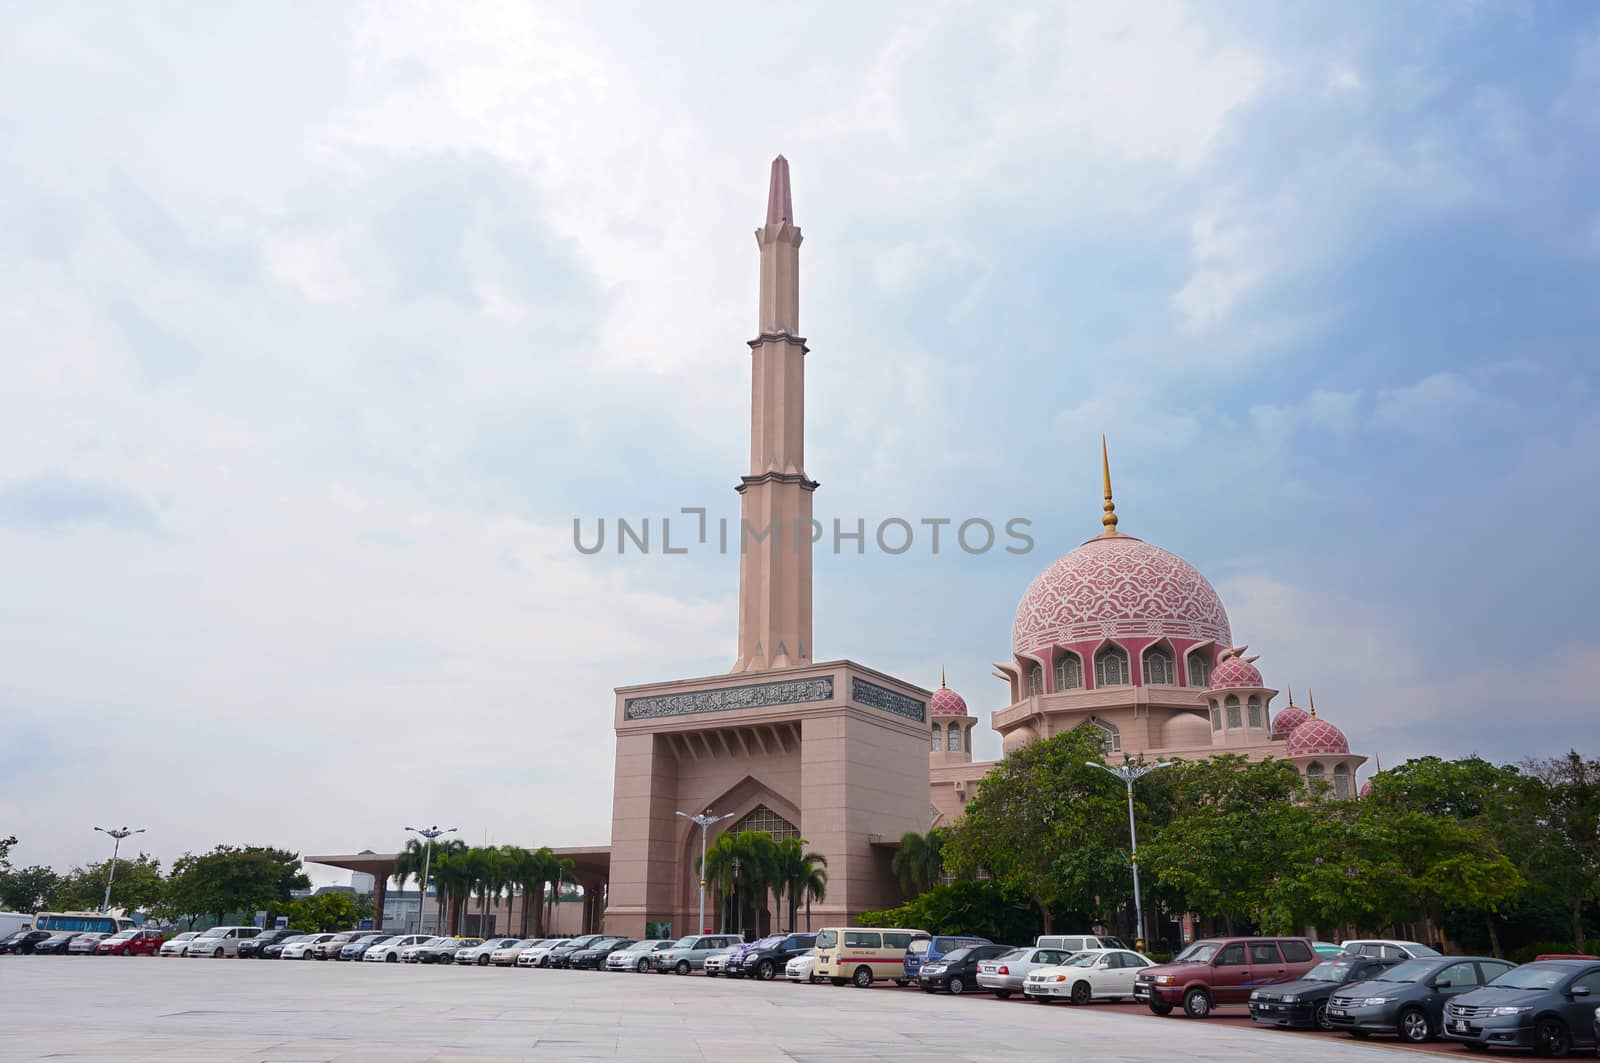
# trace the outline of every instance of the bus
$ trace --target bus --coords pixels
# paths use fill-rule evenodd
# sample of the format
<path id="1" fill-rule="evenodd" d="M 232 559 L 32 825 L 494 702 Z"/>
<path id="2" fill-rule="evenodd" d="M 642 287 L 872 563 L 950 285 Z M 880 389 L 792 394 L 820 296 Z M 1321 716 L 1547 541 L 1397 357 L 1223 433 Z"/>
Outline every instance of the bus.
<path id="1" fill-rule="evenodd" d="M 98 932 L 110 934 L 135 927 L 135 923 L 129 919 L 102 913 L 78 911 L 53 912 L 43 911 L 35 914 L 33 926 L 35 930 L 58 932 L 74 931 L 81 932 Z"/>

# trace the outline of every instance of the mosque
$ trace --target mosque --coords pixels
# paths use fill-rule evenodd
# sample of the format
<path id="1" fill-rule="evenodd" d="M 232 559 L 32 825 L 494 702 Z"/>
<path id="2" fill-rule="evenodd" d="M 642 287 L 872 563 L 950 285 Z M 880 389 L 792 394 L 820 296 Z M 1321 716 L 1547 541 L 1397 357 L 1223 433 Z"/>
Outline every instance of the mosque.
<path id="1" fill-rule="evenodd" d="M 758 330 L 749 343 L 752 379 L 750 469 L 738 482 L 743 525 L 771 533 L 741 544 L 738 640 L 730 673 L 617 688 L 614 702 L 615 764 L 610 845 L 555 850 L 574 859 L 587 898 L 580 927 L 640 937 L 692 932 L 698 925 L 702 889 L 695 867 L 702 845 L 726 830 L 763 829 L 778 838 L 801 837 L 827 860 L 828 896 L 811 910 L 813 925 L 849 922 L 860 912 L 901 902 L 890 862 L 903 834 L 955 822 L 994 764 L 971 757 L 978 716 L 942 681 L 935 691 L 849 659 L 815 660 L 812 623 L 812 498 L 819 486 L 804 465 L 805 366 L 809 347 L 799 328 L 799 226 L 795 223 L 788 162 L 780 155 L 771 166 L 766 217 L 755 233 L 759 259 Z M 1101 532 L 1047 566 L 1023 593 L 1012 628 L 1010 654 L 994 666 L 1007 691 L 1006 704 L 989 715 L 1007 753 L 1085 724 L 1096 728 L 1109 758 L 1201 758 L 1220 753 L 1285 760 L 1341 797 L 1354 796 L 1356 772 L 1363 763 L 1336 725 L 1287 699 L 1281 710 L 1248 648 L 1236 645 L 1224 605 L 1207 579 L 1183 558 L 1119 530 L 1104 442 Z M 306 859 L 373 873 L 383 888 L 395 854 L 364 853 Z M 705 891 L 706 931 L 719 925 L 715 891 Z M 768 913 L 753 912 L 740 922 L 766 932 Z M 692 817 L 716 820 L 702 829 Z"/>

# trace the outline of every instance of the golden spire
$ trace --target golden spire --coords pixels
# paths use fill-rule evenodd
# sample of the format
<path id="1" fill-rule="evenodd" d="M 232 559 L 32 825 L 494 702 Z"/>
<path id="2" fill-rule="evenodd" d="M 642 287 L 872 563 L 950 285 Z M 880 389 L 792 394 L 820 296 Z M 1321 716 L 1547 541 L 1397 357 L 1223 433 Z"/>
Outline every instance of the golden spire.
<path id="1" fill-rule="evenodd" d="M 1107 448 L 1105 436 L 1102 435 L 1102 463 L 1104 494 L 1104 515 L 1101 522 L 1105 528 L 1102 537 L 1119 535 L 1117 529 L 1118 521 L 1113 500 Z"/>
<path id="2" fill-rule="evenodd" d="M 941 689 L 945 689 L 947 688 L 945 672 L 945 668 L 941 665 Z"/>
<path id="3" fill-rule="evenodd" d="M 1288 700 L 1287 704 L 1292 707 L 1294 704 L 1293 699 L 1292 688 L 1292 684 L 1288 688 Z"/>
<path id="4" fill-rule="evenodd" d="M 1308 691 L 1308 693 L 1310 704 L 1310 710 L 1309 715 L 1313 718 L 1317 716 L 1314 698 L 1314 691 Z"/>

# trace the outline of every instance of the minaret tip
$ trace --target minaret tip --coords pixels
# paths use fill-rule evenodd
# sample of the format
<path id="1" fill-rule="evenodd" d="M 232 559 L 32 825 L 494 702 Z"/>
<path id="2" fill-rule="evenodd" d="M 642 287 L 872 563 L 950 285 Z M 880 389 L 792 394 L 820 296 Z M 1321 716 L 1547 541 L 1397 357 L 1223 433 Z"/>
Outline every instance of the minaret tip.
<path id="1" fill-rule="evenodd" d="M 947 688 L 945 672 L 943 665 L 941 668 L 941 689 Z"/>
<path id="2" fill-rule="evenodd" d="M 1308 691 L 1309 703 L 1309 715 L 1314 718 L 1317 716 L 1314 697 L 1314 691 Z"/>
<path id="3" fill-rule="evenodd" d="M 766 223 L 771 224 L 793 223 L 793 214 L 789 166 L 785 157 L 780 154 L 772 161 L 769 188 L 769 196 Z"/>
<path id="4" fill-rule="evenodd" d="M 1102 523 L 1105 529 L 1102 534 L 1103 538 L 1120 534 L 1117 529 L 1118 521 L 1113 500 L 1106 437 L 1102 435 L 1102 461 L 1104 500 Z"/>

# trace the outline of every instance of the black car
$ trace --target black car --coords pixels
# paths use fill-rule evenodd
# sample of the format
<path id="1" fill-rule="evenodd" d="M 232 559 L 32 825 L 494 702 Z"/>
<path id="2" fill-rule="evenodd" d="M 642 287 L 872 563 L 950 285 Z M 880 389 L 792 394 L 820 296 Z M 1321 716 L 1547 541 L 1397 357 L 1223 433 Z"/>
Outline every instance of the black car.
<path id="1" fill-rule="evenodd" d="M 958 996 L 969 989 L 978 988 L 977 976 L 979 963 L 1011 952 L 1014 946 L 999 944 L 983 944 L 958 948 L 931 962 L 924 962 L 919 969 L 917 979 L 919 986 L 929 993 L 942 989 Z"/>
<path id="2" fill-rule="evenodd" d="M 1329 999 L 1338 988 L 1371 979 L 1401 961 L 1353 954 L 1326 960 L 1316 965 L 1300 980 L 1272 985 L 1252 992 L 1248 1004 L 1252 1020 L 1261 1024 L 1286 1027 L 1330 1029 L 1326 1013 Z"/>
<path id="3" fill-rule="evenodd" d="M 770 980 L 783 974 L 789 960 L 814 948 L 816 935 L 812 933 L 792 933 L 769 945 L 761 945 L 744 952 L 735 959 L 730 959 L 723 973 L 736 978 L 748 976 L 761 980 Z"/>
<path id="4" fill-rule="evenodd" d="M 552 949 L 544 958 L 543 966 L 553 968 L 566 967 L 572 953 L 592 946 L 600 941 L 606 935 L 592 934 L 571 939 Z"/>
<path id="5" fill-rule="evenodd" d="M 1494 1046 L 1532 1048 L 1540 1056 L 1562 1058 L 1575 1048 L 1594 1049 L 1600 1040 L 1596 1030 L 1596 1006 L 1600 1001 L 1600 961 L 1563 959 L 1533 962 L 1502 974 L 1488 985 L 1453 998 L 1444 1008 L 1444 1036 L 1478 1049 Z"/>
<path id="6" fill-rule="evenodd" d="M 1328 1001 L 1327 1018 L 1331 1030 L 1345 1030 L 1358 1039 L 1374 1033 L 1396 1034 L 1405 1042 L 1422 1043 L 1436 1039 L 1442 1026 L 1444 1008 L 1448 1000 L 1481 987 L 1514 967 L 1509 961 L 1487 957 L 1450 957 L 1417 958 L 1400 962 L 1367 981 L 1341 986 Z"/>
<path id="7" fill-rule="evenodd" d="M 303 931 L 285 928 L 278 928 L 263 931 L 255 937 L 242 940 L 238 947 L 238 958 L 262 958 L 264 949 L 270 945 L 286 943 L 289 939 L 302 935 Z"/>
<path id="8" fill-rule="evenodd" d="M 34 944 L 33 951 L 36 955 L 52 954 L 63 955 L 67 953 L 67 948 L 71 941 L 84 932 L 58 932 L 52 934 Z"/>
<path id="9" fill-rule="evenodd" d="M 297 931 L 288 936 L 277 940 L 262 947 L 257 954 L 259 958 L 276 960 L 281 958 L 284 946 L 309 935 Z M 247 942 L 241 942 L 241 947 Z"/>
<path id="10" fill-rule="evenodd" d="M 21 930 L 0 941 L 0 954 L 25 954 L 32 953 L 36 944 L 47 939 L 52 936 L 51 932 L 39 930 Z"/>
<path id="11" fill-rule="evenodd" d="M 637 940 L 625 937 L 607 937 L 595 942 L 586 948 L 572 951 L 567 956 L 564 966 L 574 969 L 603 969 L 606 957 L 613 951 L 635 944 Z"/>

